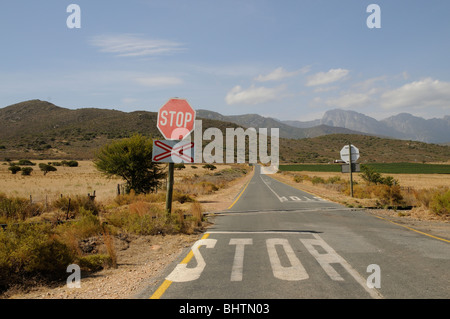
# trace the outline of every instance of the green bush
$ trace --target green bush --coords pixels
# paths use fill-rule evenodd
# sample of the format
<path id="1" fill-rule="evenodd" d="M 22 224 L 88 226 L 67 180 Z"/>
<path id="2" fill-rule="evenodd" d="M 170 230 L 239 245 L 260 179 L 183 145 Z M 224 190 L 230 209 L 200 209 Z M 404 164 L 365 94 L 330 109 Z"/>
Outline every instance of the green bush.
<path id="1" fill-rule="evenodd" d="M 9 197 L 5 195 L 0 193 L 0 216 L 7 220 L 11 220 L 15 221 L 18 220 L 22 220 L 39 215 L 41 213 L 42 209 L 41 205 L 35 203 L 31 203 L 28 199 L 20 197 Z"/>
<path id="2" fill-rule="evenodd" d="M 31 173 L 33 170 L 33 168 L 29 167 L 25 167 L 21 169 L 22 173 L 21 173 L 22 175 L 27 176 L 31 175 Z"/>
<path id="3" fill-rule="evenodd" d="M 70 212 L 73 218 L 78 215 L 82 210 L 91 212 L 95 215 L 98 215 L 101 207 L 93 200 L 86 196 L 80 196 L 68 197 L 64 196 L 59 198 L 52 203 L 53 207 L 59 209 L 65 213 Z"/>
<path id="4" fill-rule="evenodd" d="M 73 167 L 77 167 L 79 165 L 77 161 L 73 160 L 68 161 L 64 160 L 59 163 L 59 164 L 63 166 Z"/>
<path id="5" fill-rule="evenodd" d="M 43 163 L 40 163 L 39 166 L 40 170 L 44 172 L 44 176 L 49 172 L 53 171 L 57 171 L 57 170 L 54 166 Z"/>
<path id="6" fill-rule="evenodd" d="M 11 172 L 13 174 L 15 174 L 19 171 L 21 171 L 21 168 L 18 166 L 15 165 L 11 166 L 8 168 Z"/>
<path id="7" fill-rule="evenodd" d="M 334 184 L 345 183 L 345 181 L 344 181 L 338 176 L 332 176 L 334 177 L 329 177 L 326 181 L 326 183 L 330 184 Z"/>
<path id="8" fill-rule="evenodd" d="M 203 168 L 211 170 L 215 170 L 216 168 L 216 166 L 212 164 L 208 164 L 210 163 L 206 164 L 202 166 Z"/>
<path id="9" fill-rule="evenodd" d="M 311 180 L 312 184 L 314 185 L 318 184 L 322 184 L 326 182 L 325 181 L 323 178 L 316 176 L 314 176 Z"/>
<path id="10" fill-rule="evenodd" d="M 80 267 L 81 269 L 91 271 L 98 271 L 103 269 L 104 268 L 111 267 L 112 265 L 112 257 L 106 254 L 97 254 L 95 255 L 91 255 L 83 256 L 78 258 L 77 263 Z"/>
<path id="11" fill-rule="evenodd" d="M 69 248 L 63 243 L 59 241 L 52 230 L 51 225 L 45 224 L 36 224 L 18 223 L 20 224 L 10 225 L 4 230 L 0 229 L 0 289 L 5 289 L 12 285 L 19 284 L 23 284 L 24 280 L 38 277 L 38 278 L 54 280 L 63 278 L 67 276 L 66 272 L 67 266 L 73 262 L 74 256 Z"/>
<path id="12" fill-rule="evenodd" d="M 448 191 L 436 191 L 431 200 L 429 204 L 429 206 L 432 212 L 440 216 L 445 215 L 449 215 L 450 213 L 450 189 L 446 190 Z"/>
<path id="13" fill-rule="evenodd" d="M 180 222 L 176 217 L 174 212 L 170 217 L 163 211 L 156 211 L 146 214 L 140 214 L 132 213 L 128 210 L 119 210 L 121 211 L 110 212 L 105 217 L 109 226 L 114 227 L 126 232 L 139 235 L 147 235 L 168 234 L 180 232 L 181 226 Z"/>
<path id="14" fill-rule="evenodd" d="M 34 163 L 29 160 L 19 160 L 18 165 L 23 166 L 34 166 L 37 164 L 35 163 Z"/>

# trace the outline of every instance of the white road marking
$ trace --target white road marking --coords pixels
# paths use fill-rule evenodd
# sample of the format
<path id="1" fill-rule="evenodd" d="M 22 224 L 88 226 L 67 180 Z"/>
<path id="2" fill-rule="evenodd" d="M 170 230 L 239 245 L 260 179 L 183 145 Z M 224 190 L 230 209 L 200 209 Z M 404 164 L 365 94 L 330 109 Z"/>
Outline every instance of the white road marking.
<path id="1" fill-rule="evenodd" d="M 326 243 L 320 236 L 316 234 L 311 234 L 316 239 L 299 239 L 311 254 L 318 262 L 327 274 L 332 280 L 338 281 L 342 281 L 344 280 L 331 265 L 332 263 L 336 263 L 341 265 L 372 297 L 377 299 L 382 298 L 381 294 L 376 290 L 367 286 L 366 281 L 356 270 L 352 268 L 350 264 L 343 258 L 335 252 L 333 248 Z M 319 253 L 313 246 L 318 246 L 325 250 L 326 253 Z"/>
<path id="2" fill-rule="evenodd" d="M 280 202 L 282 202 L 286 200 L 285 197 L 282 197 L 277 194 L 269 185 L 262 177 L 262 175 L 260 175 L 261 180 L 262 180 L 267 187 L 273 192 Z"/>
<path id="3" fill-rule="evenodd" d="M 265 181 L 263 177 L 260 174 L 260 178 L 269 189 L 277 198 L 280 202 L 292 201 L 296 202 L 305 201 L 323 201 L 325 200 L 321 198 L 316 196 L 313 196 L 313 198 L 311 198 L 307 196 L 301 196 L 305 199 L 302 199 L 297 196 L 291 196 L 285 197 L 287 196 L 281 196 L 270 186 L 271 182 Z"/>
<path id="4" fill-rule="evenodd" d="M 185 282 L 192 281 L 198 279 L 205 268 L 206 264 L 199 250 L 199 246 L 205 245 L 208 248 L 214 248 L 217 241 L 216 239 L 201 239 L 196 242 L 193 246 L 192 251 L 197 263 L 196 267 L 192 268 L 187 268 L 187 264 L 183 263 L 178 264 L 176 267 L 169 275 L 166 279 L 173 282 Z"/>
<path id="5" fill-rule="evenodd" d="M 332 264 L 340 264 L 370 295 L 373 298 L 379 299 L 384 297 L 376 289 L 368 286 L 365 279 L 343 258 L 317 234 L 309 232 L 299 231 L 288 232 L 286 231 L 258 231 L 254 232 L 250 231 L 211 231 L 206 234 L 291 234 L 307 234 L 314 237 L 313 239 L 298 238 L 308 251 L 317 261 L 328 276 L 335 281 L 344 281 L 344 278 L 333 268 Z M 309 278 L 307 271 L 303 266 L 289 243 L 288 239 L 282 238 L 270 238 L 266 240 L 266 246 L 270 261 L 274 277 L 281 280 L 294 281 L 304 280 Z M 172 282 L 184 282 L 193 281 L 199 279 L 206 266 L 206 264 L 199 250 L 200 245 L 209 248 L 214 248 L 218 239 L 201 239 L 194 244 L 192 248 L 192 253 L 196 260 L 196 266 L 192 268 L 187 268 L 187 262 L 178 264 L 172 272 L 165 279 Z M 242 281 L 243 277 L 245 248 L 246 245 L 253 245 L 253 238 L 231 238 L 228 244 L 236 246 L 230 281 Z M 290 266 L 283 266 L 276 249 L 277 244 L 282 247 L 289 261 Z M 320 247 L 325 252 L 319 252 L 316 247 Z"/>
<path id="6" fill-rule="evenodd" d="M 244 255 L 245 245 L 252 245 L 254 241 L 250 238 L 242 238 L 236 239 L 238 238 L 232 238 L 229 243 L 229 245 L 236 245 L 236 248 L 234 260 L 232 268 L 231 279 L 229 280 L 234 281 L 242 281 L 243 275 Z"/>
<path id="7" fill-rule="evenodd" d="M 300 261 L 296 256 L 294 252 L 287 239 L 276 238 L 272 238 L 266 240 L 267 249 L 274 277 L 282 280 L 293 281 L 297 281 L 304 280 L 310 278 Z M 291 266 L 285 267 L 281 265 L 281 262 L 275 247 L 277 245 L 282 246 L 290 262 Z"/>

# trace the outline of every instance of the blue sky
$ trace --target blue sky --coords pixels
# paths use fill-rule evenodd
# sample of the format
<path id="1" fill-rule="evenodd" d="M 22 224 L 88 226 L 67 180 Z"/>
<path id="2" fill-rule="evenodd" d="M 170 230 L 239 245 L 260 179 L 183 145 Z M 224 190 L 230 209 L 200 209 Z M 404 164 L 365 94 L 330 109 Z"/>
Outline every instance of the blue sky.
<path id="1" fill-rule="evenodd" d="M 403 112 L 429 118 L 450 115 L 450 2 L 446 0 L 374 0 L 370 1 L 356 0 L 270 0 L 217 0 L 203 1 L 141 0 L 119 1 L 87 0 L 48 0 L 44 1 L 4 0 L 0 12 L 0 107 L 31 99 L 47 100 L 59 106 L 70 108 L 96 107 L 130 111 L 139 110 L 156 111 L 171 97 L 186 98 L 195 109 L 207 109 L 226 114 L 254 113 L 286 120 L 308 120 L 320 118 L 326 110 L 337 108 L 356 111 L 381 119 Z M 365 9 L 373 2 L 381 7 L 381 29 L 368 29 L 366 21 L 370 14 Z M 65 10 L 73 2 L 81 7 L 81 29 L 70 29 L 65 22 L 70 14 Z"/>

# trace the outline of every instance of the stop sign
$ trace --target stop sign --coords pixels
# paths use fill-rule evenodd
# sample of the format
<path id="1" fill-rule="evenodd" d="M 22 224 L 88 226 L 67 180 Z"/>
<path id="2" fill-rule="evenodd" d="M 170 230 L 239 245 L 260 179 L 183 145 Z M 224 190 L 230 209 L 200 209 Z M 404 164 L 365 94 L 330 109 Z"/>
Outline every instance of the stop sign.
<path id="1" fill-rule="evenodd" d="M 158 113 L 157 126 L 164 137 L 168 140 L 181 140 L 190 134 L 194 129 L 195 118 L 196 112 L 189 104 L 186 99 L 172 98 L 164 105 L 160 109 Z"/>

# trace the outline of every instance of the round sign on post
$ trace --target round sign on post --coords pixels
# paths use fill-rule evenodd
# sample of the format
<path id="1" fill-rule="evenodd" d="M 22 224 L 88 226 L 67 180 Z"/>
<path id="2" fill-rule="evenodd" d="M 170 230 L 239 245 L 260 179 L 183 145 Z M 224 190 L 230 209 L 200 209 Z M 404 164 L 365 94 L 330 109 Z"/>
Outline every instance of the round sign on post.
<path id="1" fill-rule="evenodd" d="M 350 163 L 349 154 L 349 145 L 345 145 L 341 150 L 340 152 L 341 158 L 344 162 L 349 163 Z M 358 160 L 360 156 L 359 153 L 359 149 L 357 148 L 353 145 L 351 145 L 351 162 L 354 163 Z"/>
<path id="2" fill-rule="evenodd" d="M 195 118 L 196 112 L 189 104 L 186 99 L 173 98 L 161 107 L 158 113 L 157 126 L 166 140 L 182 140 L 191 133 L 194 129 Z"/>

